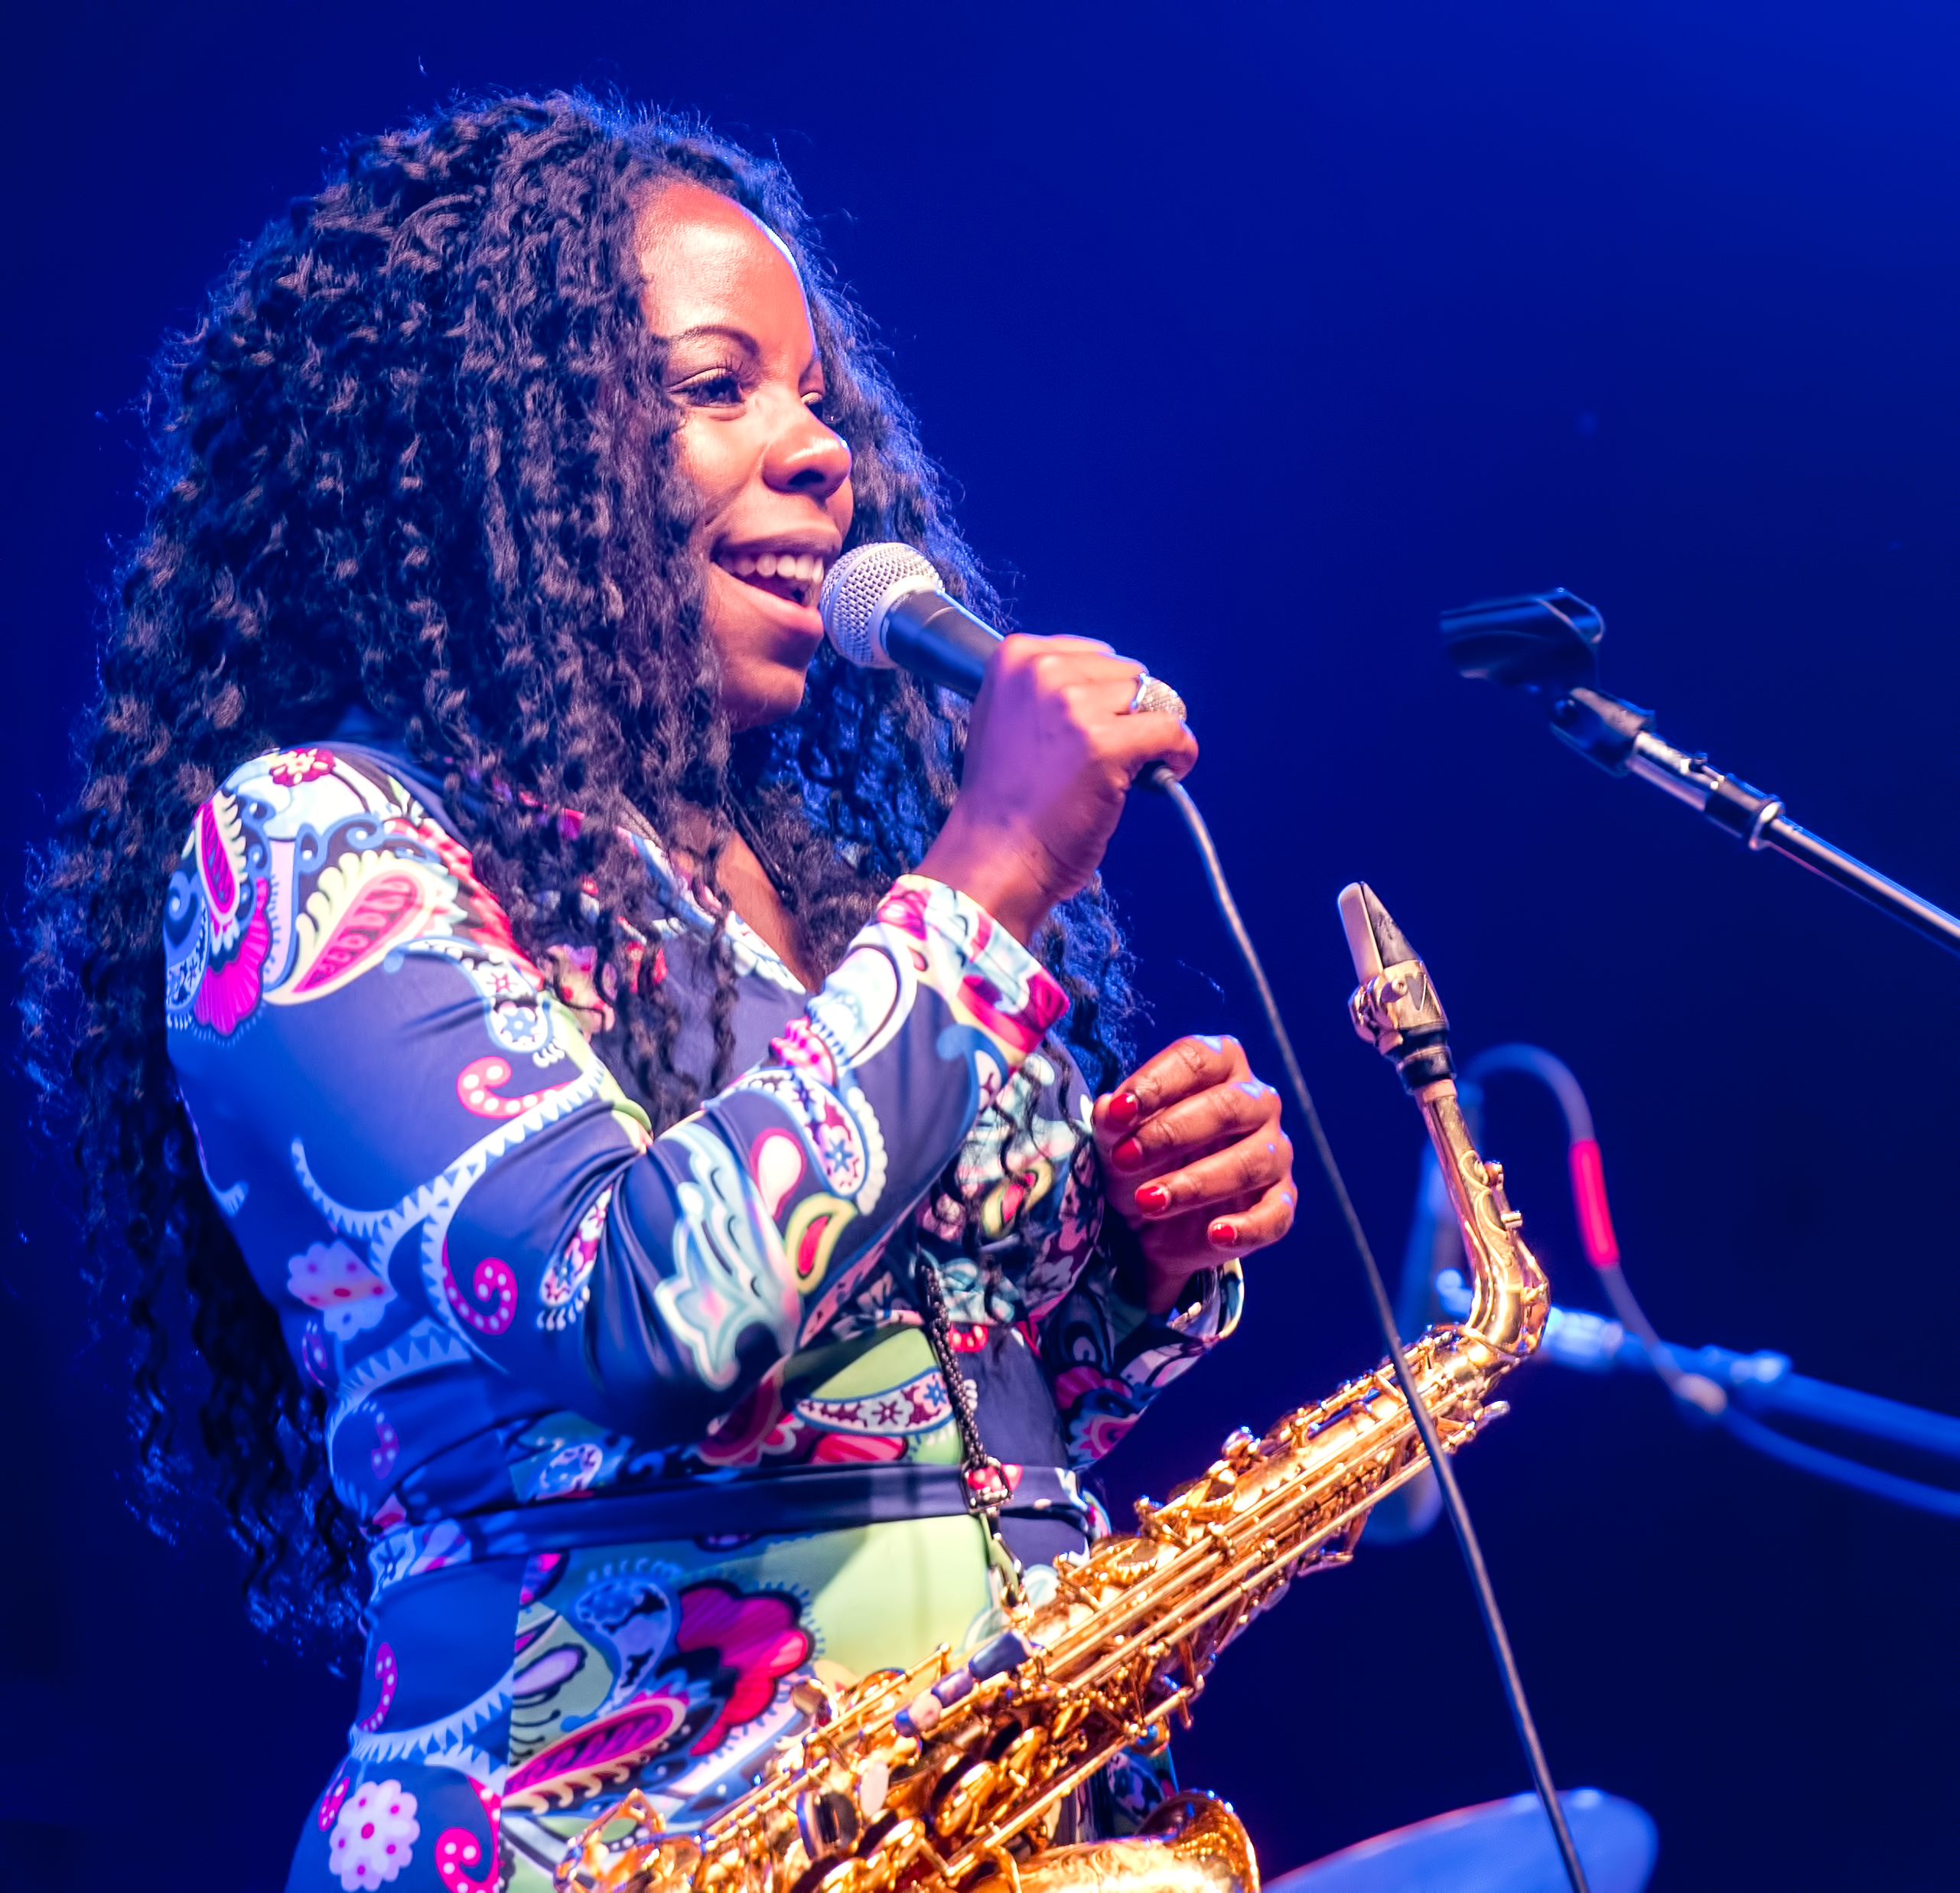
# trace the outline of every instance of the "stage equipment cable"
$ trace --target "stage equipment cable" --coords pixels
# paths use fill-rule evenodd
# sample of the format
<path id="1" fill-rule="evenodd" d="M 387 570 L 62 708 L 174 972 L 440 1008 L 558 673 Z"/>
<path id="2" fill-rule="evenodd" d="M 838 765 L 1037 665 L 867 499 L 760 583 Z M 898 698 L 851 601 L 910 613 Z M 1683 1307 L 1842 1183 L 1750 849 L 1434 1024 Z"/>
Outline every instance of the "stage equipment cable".
<path id="1" fill-rule="evenodd" d="M 1572 1893 L 1589 1893 L 1586 1877 L 1548 1764 L 1483 1556 L 1450 1459 L 1443 1451 L 1431 1417 L 1419 1397 L 1402 1346 L 1386 1285 L 1322 1122 L 1255 946 L 1236 905 L 1216 845 L 1199 810 L 1182 785 L 1160 764 L 1145 773 L 1144 780 L 1168 797 L 1179 813 L 1200 855 L 1214 899 L 1251 978 L 1299 1110 L 1358 1256 L 1392 1363 L 1439 1485 L 1466 1566 L 1535 1790 L 1547 1814 Z M 1415 1710 L 1405 1706 L 1411 1728 L 1418 1721 Z"/>
<path id="2" fill-rule="evenodd" d="M 1603 1179 L 1595 1167 L 1590 1213 L 1574 1175 L 1574 1204 L 1583 1246 L 1621 1325 L 1634 1336 L 1658 1376 L 1691 1419 L 1716 1422 L 1740 1443 L 1800 1471 L 1896 1504 L 1944 1517 L 1960 1518 L 1960 1491 L 1887 1471 L 1784 1434 L 1740 1407 L 1724 1388 L 1706 1375 L 1679 1364 L 1678 1351 L 1661 1338 L 1627 1280 L 1604 1201 Z M 1475 1094 L 1489 1074 L 1508 1071 L 1533 1078 L 1551 1093 L 1564 1119 L 1569 1147 L 1597 1144 L 1588 1102 L 1574 1073 L 1556 1055 L 1532 1044 L 1500 1044 L 1470 1058 L 1462 1074 L 1466 1093 Z M 1810 1416 L 1830 1424 L 1856 1429 L 1856 1419 L 1844 1414 L 1825 1412 Z"/>

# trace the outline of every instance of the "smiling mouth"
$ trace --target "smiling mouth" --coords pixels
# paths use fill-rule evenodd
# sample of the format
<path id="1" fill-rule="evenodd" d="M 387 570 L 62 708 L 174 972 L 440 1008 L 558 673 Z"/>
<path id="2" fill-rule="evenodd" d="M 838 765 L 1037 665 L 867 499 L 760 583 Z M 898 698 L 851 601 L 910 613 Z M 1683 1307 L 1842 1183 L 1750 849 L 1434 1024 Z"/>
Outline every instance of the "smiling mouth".
<path id="1" fill-rule="evenodd" d="M 739 552 L 715 556 L 714 563 L 740 582 L 807 609 L 816 604 L 826 567 L 826 560 L 818 553 L 765 552 L 757 553 Z"/>

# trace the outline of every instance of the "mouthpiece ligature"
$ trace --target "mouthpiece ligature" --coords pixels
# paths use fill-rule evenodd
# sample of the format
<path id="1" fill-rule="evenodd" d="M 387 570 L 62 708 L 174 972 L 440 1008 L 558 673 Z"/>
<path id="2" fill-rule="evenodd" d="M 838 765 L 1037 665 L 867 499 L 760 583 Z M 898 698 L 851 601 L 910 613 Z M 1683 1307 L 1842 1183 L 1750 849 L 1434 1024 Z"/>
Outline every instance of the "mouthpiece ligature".
<path id="1" fill-rule="evenodd" d="M 1350 1000 L 1350 1014 L 1358 1034 L 1393 1063 L 1408 1091 L 1454 1076 L 1448 1042 L 1448 1021 L 1425 966 L 1372 889 L 1365 884 L 1353 882 L 1340 891 L 1337 903 L 1359 984 Z"/>

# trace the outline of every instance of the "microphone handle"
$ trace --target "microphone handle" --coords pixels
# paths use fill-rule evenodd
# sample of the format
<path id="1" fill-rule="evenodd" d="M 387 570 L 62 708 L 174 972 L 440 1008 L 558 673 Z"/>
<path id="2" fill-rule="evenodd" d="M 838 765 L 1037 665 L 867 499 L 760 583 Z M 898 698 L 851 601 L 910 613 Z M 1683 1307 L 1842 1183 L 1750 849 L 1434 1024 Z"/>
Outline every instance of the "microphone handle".
<path id="1" fill-rule="evenodd" d="M 886 609 L 881 641 L 884 653 L 891 663 L 927 681 L 972 699 L 978 692 L 987 660 L 1001 640 L 998 634 L 956 601 L 936 589 L 925 589 L 904 595 Z"/>
<path id="2" fill-rule="evenodd" d="M 935 589 L 924 589 L 902 596 L 885 610 L 881 642 L 888 661 L 930 683 L 971 699 L 978 694 L 988 659 L 1002 640 L 998 633 L 946 595 Z M 1167 793 L 1177 780 L 1161 761 L 1149 763 L 1135 779 L 1139 785 Z"/>

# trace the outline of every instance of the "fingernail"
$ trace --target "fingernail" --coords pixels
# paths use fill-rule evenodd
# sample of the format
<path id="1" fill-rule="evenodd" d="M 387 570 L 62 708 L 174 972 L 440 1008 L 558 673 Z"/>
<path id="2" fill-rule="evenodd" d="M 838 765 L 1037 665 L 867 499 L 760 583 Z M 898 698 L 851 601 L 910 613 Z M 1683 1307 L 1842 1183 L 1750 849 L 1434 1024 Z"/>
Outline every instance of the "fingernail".
<path id="1" fill-rule="evenodd" d="M 1139 1141 L 1133 1136 L 1125 1138 L 1114 1146 L 1111 1152 L 1111 1161 L 1119 1171 L 1128 1171 L 1140 1167 L 1144 1161 L 1144 1153 Z"/>
<path id="2" fill-rule="evenodd" d="M 1169 1191 L 1162 1184 L 1151 1183 L 1142 1186 L 1135 1193 L 1137 1207 L 1146 1214 L 1157 1214 L 1169 1207 L 1170 1198 Z"/>
<path id="3" fill-rule="evenodd" d="M 1133 1092 L 1124 1091 L 1113 1096 L 1109 1100 L 1106 1122 L 1111 1128 L 1120 1131 L 1127 1130 L 1137 1122 L 1141 1114 L 1141 1101 Z"/>
<path id="4" fill-rule="evenodd" d="M 1236 1241 L 1237 1233 L 1236 1225 L 1229 1218 L 1220 1218 L 1211 1222 L 1207 1231 L 1208 1240 L 1214 1246 L 1223 1249 L 1232 1247 Z"/>

